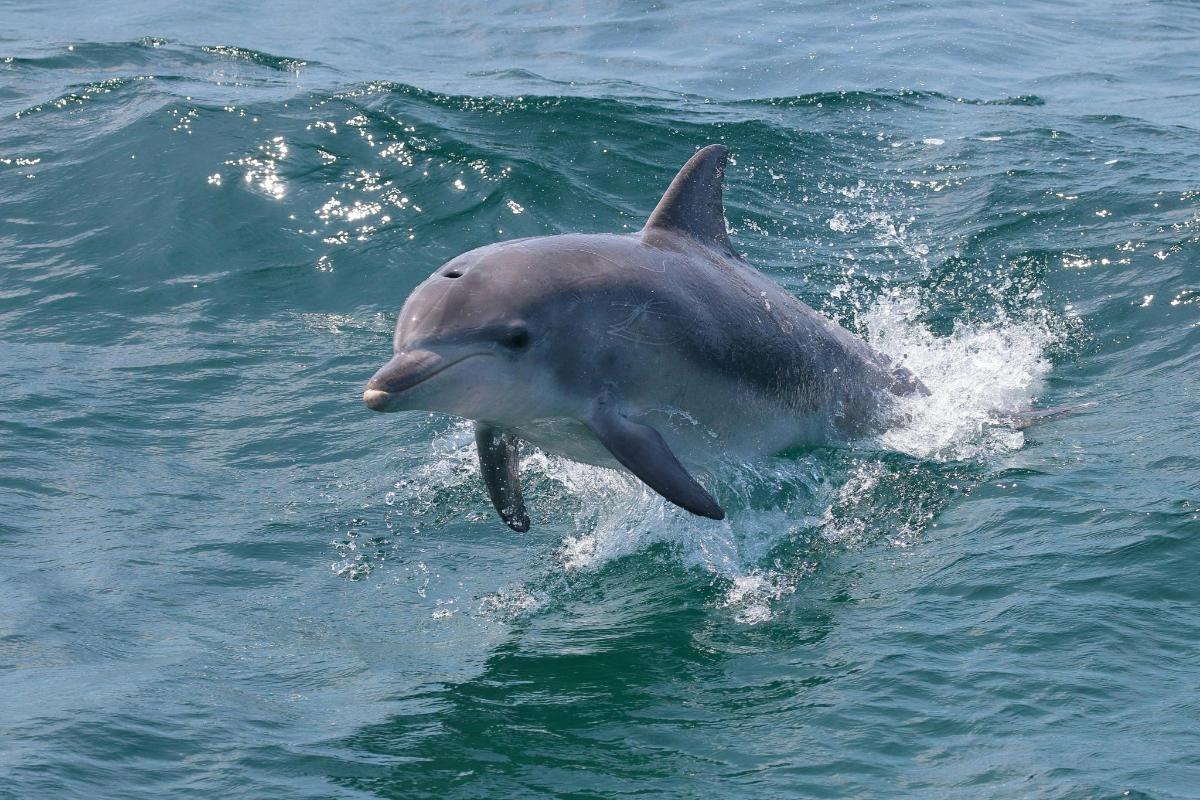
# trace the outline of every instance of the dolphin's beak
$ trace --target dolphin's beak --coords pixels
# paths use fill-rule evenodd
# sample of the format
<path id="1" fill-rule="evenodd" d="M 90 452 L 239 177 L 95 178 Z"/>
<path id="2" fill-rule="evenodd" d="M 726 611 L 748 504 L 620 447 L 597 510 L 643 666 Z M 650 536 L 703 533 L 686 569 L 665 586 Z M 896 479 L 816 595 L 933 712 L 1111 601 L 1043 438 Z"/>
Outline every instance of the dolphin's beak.
<path id="1" fill-rule="evenodd" d="M 368 383 L 363 395 L 364 404 L 371 410 L 383 412 L 398 410 L 397 405 L 398 395 L 426 380 L 449 365 L 441 355 L 425 350 L 408 350 L 395 355 L 391 360 L 378 370 Z"/>
<path id="2" fill-rule="evenodd" d="M 384 412 L 389 411 L 388 407 L 391 396 L 387 391 L 368 389 L 364 391 L 363 397 L 364 403 L 368 409 L 375 411 Z"/>

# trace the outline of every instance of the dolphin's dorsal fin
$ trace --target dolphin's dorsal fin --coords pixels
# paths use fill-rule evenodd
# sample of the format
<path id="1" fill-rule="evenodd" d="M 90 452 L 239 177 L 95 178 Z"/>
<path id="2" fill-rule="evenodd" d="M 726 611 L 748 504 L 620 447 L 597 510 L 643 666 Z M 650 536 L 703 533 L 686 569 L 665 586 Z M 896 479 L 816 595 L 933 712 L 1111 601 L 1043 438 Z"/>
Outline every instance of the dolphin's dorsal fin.
<path id="1" fill-rule="evenodd" d="M 690 236 L 707 245 L 732 253 L 732 246 L 728 237 L 724 214 L 722 195 L 723 181 L 728 150 L 724 145 L 713 144 L 699 150 L 682 168 L 673 180 L 644 226 L 642 233 L 643 238 L 657 231 L 666 230 Z"/>

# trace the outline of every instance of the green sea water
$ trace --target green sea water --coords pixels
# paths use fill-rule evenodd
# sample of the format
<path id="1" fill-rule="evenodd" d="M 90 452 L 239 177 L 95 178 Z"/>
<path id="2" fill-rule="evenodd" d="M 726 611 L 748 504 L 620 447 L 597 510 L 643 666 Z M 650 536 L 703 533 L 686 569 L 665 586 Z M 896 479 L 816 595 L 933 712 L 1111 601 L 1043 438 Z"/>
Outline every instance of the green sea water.
<path id="1" fill-rule="evenodd" d="M 410 5 L 97 2 L 0 3 L 0 798 L 1197 798 L 1200 794 L 1200 9 L 1195 3 L 635 2 Z M 911 367 L 933 390 L 906 425 L 853 449 L 810 449 L 722 469 L 713 487 L 729 518 L 719 523 L 684 515 L 627 476 L 528 452 L 524 480 L 534 528 L 518 535 L 496 520 L 480 481 L 469 426 L 439 414 L 372 415 L 359 399 L 366 380 L 387 357 L 395 315 L 408 293 L 444 260 L 494 240 L 567 231 L 636 231 L 683 160 L 711 141 L 731 148 L 725 207 L 737 250 L 787 289 Z M 1021 408 L 1087 402 L 1098 408 L 1020 431 L 1008 419 Z"/>

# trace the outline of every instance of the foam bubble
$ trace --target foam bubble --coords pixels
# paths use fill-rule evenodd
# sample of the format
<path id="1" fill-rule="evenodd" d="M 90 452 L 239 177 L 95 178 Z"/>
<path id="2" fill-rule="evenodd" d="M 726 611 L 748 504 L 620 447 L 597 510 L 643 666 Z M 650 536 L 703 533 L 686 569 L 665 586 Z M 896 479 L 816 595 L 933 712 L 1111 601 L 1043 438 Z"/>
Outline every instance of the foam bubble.
<path id="1" fill-rule="evenodd" d="M 503 588 L 480 599 L 479 610 L 482 615 L 511 621 L 531 614 L 543 605 L 544 599 L 540 597 L 523 584 L 514 584 Z"/>
<path id="2" fill-rule="evenodd" d="M 735 621 L 743 624 L 754 625 L 770 621 L 775 615 L 776 604 L 785 597 L 794 593 L 803 577 L 816 568 L 812 563 L 804 563 L 789 571 L 778 569 L 754 569 L 744 574 L 731 576 L 720 605 L 733 612 Z"/>

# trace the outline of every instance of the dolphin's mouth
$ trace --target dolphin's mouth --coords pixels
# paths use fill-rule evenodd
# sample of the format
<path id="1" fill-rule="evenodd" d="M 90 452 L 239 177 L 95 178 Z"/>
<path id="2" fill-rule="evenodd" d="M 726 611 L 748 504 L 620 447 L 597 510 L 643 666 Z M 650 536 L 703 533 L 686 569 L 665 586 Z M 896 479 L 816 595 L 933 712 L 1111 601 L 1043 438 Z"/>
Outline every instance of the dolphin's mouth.
<path id="1" fill-rule="evenodd" d="M 383 412 L 387 411 L 389 403 L 393 396 L 392 393 L 386 391 L 368 389 L 363 392 L 363 401 L 367 408 L 374 411 Z"/>
<path id="2" fill-rule="evenodd" d="M 400 353 L 378 370 L 370 380 L 363 394 L 363 401 L 367 408 L 374 411 L 385 412 L 397 410 L 395 402 L 399 396 L 425 382 L 453 366 L 482 353 L 471 353 L 452 360 L 447 360 L 433 352 L 422 350 L 414 350 Z"/>

